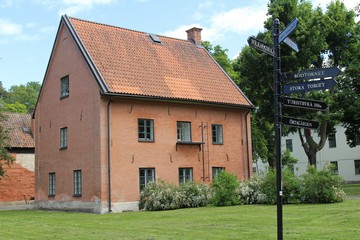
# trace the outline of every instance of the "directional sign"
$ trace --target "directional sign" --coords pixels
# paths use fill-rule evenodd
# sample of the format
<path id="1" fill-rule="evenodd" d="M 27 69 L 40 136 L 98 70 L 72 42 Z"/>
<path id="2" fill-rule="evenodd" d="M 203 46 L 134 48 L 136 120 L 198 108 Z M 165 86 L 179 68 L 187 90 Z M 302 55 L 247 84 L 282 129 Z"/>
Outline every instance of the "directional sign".
<path id="1" fill-rule="evenodd" d="M 261 51 L 270 55 L 274 57 L 275 57 L 274 49 L 273 48 L 269 46 L 257 39 L 253 37 L 249 37 L 247 41 L 248 41 L 249 46 L 250 46 Z"/>
<path id="2" fill-rule="evenodd" d="M 293 107 L 310 109 L 317 110 L 324 110 L 328 107 L 326 103 L 319 101 L 303 99 L 294 98 L 282 97 L 282 103 L 286 106 Z"/>
<path id="3" fill-rule="evenodd" d="M 316 129 L 319 127 L 319 123 L 315 121 L 307 120 L 303 119 L 299 119 L 291 117 L 282 117 L 282 123 L 286 125 L 294 127 L 307 128 Z"/>
<path id="4" fill-rule="evenodd" d="M 291 23 L 287 25 L 285 29 L 279 34 L 279 43 L 280 43 L 296 28 L 298 23 L 298 19 L 296 17 Z"/>
<path id="5" fill-rule="evenodd" d="M 294 50 L 294 51 L 299 52 L 299 49 L 297 43 L 292 40 L 292 39 L 288 37 L 284 39 L 284 43 L 285 43 Z"/>
<path id="6" fill-rule="evenodd" d="M 320 90 L 324 90 L 332 88 L 336 85 L 336 81 L 332 79 L 327 79 L 329 80 L 321 80 L 315 81 L 305 82 L 294 84 L 290 84 L 284 85 L 282 86 L 283 94 L 289 94 L 299 92 L 304 92 Z"/>
<path id="7" fill-rule="evenodd" d="M 336 76 L 341 72 L 339 68 L 335 67 L 331 67 L 333 68 L 326 68 L 310 70 L 304 70 L 299 72 L 291 73 L 286 73 L 282 74 L 282 81 L 297 80 L 315 79 L 320 78 L 325 78 L 332 77 Z"/>

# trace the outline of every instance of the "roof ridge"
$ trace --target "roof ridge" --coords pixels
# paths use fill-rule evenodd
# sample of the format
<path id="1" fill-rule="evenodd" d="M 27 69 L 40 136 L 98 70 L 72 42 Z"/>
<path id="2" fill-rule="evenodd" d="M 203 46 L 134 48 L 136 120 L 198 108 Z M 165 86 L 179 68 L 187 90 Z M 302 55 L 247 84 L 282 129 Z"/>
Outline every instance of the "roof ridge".
<path id="1" fill-rule="evenodd" d="M 173 37 L 162 35 L 157 33 L 141 31 L 128 28 L 126 28 L 114 25 L 102 23 L 97 22 L 83 19 L 78 18 L 74 17 L 66 16 L 71 20 L 75 20 L 89 23 L 94 24 L 100 25 L 117 29 L 120 29 L 133 32 L 145 34 L 154 34 L 160 37 L 177 40 L 188 42 L 192 42 L 186 39 L 184 39 Z"/>

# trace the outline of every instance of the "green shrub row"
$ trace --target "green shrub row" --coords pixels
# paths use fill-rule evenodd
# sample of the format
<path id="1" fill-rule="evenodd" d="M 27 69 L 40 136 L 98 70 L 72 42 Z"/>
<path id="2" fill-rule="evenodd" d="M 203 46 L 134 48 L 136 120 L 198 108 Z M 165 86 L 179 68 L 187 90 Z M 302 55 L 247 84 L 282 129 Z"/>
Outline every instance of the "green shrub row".
<path id="1" fill-rule="evenodd" d="M 168 210 L 182 208 L 197 207 L 201 207 L 210 203 L 216 206 L 227 206 L 241 204 L 275 204 L 277 200 L 276 189 L 276 174 L 274 170 L 270 170 L 265 173 L 255 175 L 249 180 L 241 183 L 234 174 L 223 171 L 216 177 L 210 187 L 203 184 L 197 184 L 193 182 L 188 182 L 179 186 L 175 186 L 164 181 L 160 180 L 156 182 L 148 183 L 140 195 L 139 205 L 139 209 L 154 210 Z M 333 167 L 330 165 L 322 170 L 317 170 L 315 167 L 309 166 L 306 173 L 299 177 L 295 176 L 289 168 L 284 168 L 282 172 L 282 181 L 283 203 L 331 203 L 344 201 L 346 196 L 344 191 L 339 187 L 342 181 L 340 177 L 333 174 Z"/>

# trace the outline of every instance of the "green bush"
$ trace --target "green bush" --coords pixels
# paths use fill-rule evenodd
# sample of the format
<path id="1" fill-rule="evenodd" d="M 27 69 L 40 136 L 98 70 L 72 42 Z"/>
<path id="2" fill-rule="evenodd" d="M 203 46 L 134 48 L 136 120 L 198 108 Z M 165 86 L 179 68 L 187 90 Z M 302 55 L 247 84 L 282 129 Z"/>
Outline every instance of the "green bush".
<path id="1" fill-rule="evenodd" d="M 218 175 L 213 181 L 212 186 L 211 184 L 212 195 L 211 202 L 216 206 L 229 206 L 233 205 L 240 204 L 239 196 L 238 191 L 239 186 L 239 182 L 237 178 L 234 174 L 226 172 L 227 171 L 223 171 L 218 174 Z"/>
<path id="2" fill-rule="evenodd" d="M 179 186 L 175 186 L 168 183 L 162 180 L 158 180 L 157 182 L 152 182 L 147 184 L 143 190 L 141 191 L 139 203 L 139 210 L 143 209 L 152 211 L 161 210 L 168 210 L 181 208 L 198 207 L 205 206 L 208 201 L 209 191 L 209 187 L 205 185 L 199 185 L 193 182 L 188 182 Z"/>
<path id="3" fill-rule="evenodd" d="M 328 165 L 322 170 L 318 170 L 313 166 L 308 166 L 306 173 L 302 177 L 302 182 L 301 189 L 300 193 L 301 201 L 305 203 L 326 203 L 341 202 L 345 200 L 346 195 L 344 191 L 340 189 L 340 185 L 342 181 L 340 177 L 334 174 L 334 170 L 332 165 Z"/>

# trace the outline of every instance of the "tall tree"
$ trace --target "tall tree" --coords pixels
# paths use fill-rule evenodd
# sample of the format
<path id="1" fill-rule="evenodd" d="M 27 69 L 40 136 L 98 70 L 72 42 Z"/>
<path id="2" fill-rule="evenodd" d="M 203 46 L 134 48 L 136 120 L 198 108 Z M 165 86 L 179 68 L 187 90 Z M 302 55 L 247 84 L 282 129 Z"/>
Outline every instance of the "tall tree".
<path id="1" fill-rule="evenodd" d="M 336 18 L 332 12 L 333 5 L 343 6 L 337 1 L 333 2 L 328 6 L 328 10 L 325 15 L 320 8 L 313 9 L 311 3 L 301 0 L 271 0 L 268 5 L 268 15 L 270 16 L 265 23 L 266 31 L 260 33 L 255 37 L 271 45 L 272 35 L 272 27 L 274 19 L 278 18 L 282 25 L 282 29 L 296 17 L 298 18 L 299 24 L 294 32 L 291 36 L 298 44 L 300 52 L 296 53 L 286 46 L 282 46 L 281 58 L 282 72 L 289 72 L 326 66 L 333 66 L 336 61 L 340 61 L 344 52 L 340 50 L 348 45 L 346 41 L 335 41 L 328 36 L 334 34 L 330 25 Z M 274 158 L 273 153 L 274 139 L 273 128 L 269 129 L 265 127 L 273 123 L 274 115 L 273 96 L 272 81 L 273 83 L 272 62 L 272 58 L 247 47 L 244 48 L 239 56 L 235 61 L 234 67 L 240 74 L 240 86 L 257 107 L 254 113 L 258 121 L 257 126 L 261 138 L 266 137 L 268 157 L 267 160 L 270 166 L 274 166 Z M 320 127 L 316 132 L 320 140 L 316 141 L 311 130 L 284 128 L 283 134 L 287 134 L 290 131 L 298 131 L 302 146 L 308 157 L 309 164 L 316 165 L 316 153 L 321 150 L 325 143 L 328 135 L 334 131 L 334 125 L 338 123 L 341 118 L 341 110 L 339 113 L 338 105 L 334 104 L 335 95 L 330 91 L 319 91 L 309 93 L 297 94 L 298 96 L 327 102 L 330 107 L 327 112 L 298 111 L 297 109 L 283 109 L 283 115 L 300 116 L 303 118 L 317 119 L 320 123 Z M 343 17 L 350 11 L 338 11 L 340 16 L 348 20 L 347 25 L 341 26 L 345 29 L 349 29 L 353 24 L 350 17 Z M 345 36 L 349 31 L 338 31 L 339 39 L 348 39 Z M 265 142 L 261 139 L 256 139 L 256 135 L 253 141 Z"/>
<path id="2" fill-rule="evenodd" d="M 2 122 L 5 120 L 5 116 L 0 112 L 0 176 L 3 176 L 5 172 L 3 168 L 3 164 L 8 164 L 12 162 L 13 162 L 14 159 L 10 154 L 8 150 L 9 145 L 8 144 L 8 138 L 6 130 L 3 127 L 1 123 Z"/>
<path id="3" fill-rule="evenodd" d="M 6 107 L 8 111 L 14 111 L 23 112 L 24 107 L 20 105 L 24 105 L 27 113 L 31 113 L 34 109 L 41 86 L 38 82 L 28 82 L 26 85 L 12 86 L 8 92 L 5 101 L 7 104 L 11 104 L 10 106 Z"/>

